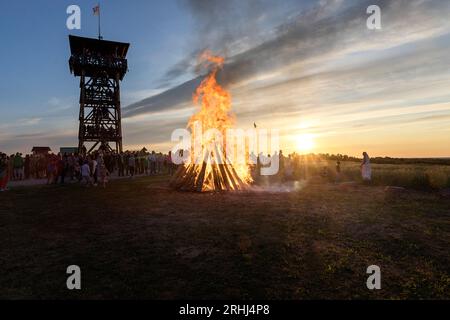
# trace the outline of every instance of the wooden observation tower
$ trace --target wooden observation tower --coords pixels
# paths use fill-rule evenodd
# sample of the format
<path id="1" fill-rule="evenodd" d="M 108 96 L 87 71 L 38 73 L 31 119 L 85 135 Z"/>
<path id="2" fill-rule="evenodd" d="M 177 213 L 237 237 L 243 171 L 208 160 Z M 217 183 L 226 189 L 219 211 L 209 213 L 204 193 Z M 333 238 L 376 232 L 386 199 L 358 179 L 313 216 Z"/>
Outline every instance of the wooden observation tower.
<path id="1" fill-rule="evenodd" d="M 97 147 L 104 150 L 122 152 L 122 139 L 120 93 L 120 83 L 128 70 L 126 56 L 129 47 L 129 43 L 122 43 L 97 39 L 87 38 L 69 35 L 71 54 L 69 64 L 71 73 L 80 78 L 80 95 L 79 102 L 80 106 L 79 119 L 79 153 L 91 152 Z M 88 150 L 86 145 L 88 141 L 92 144 Z M 112 147 L 110 143 L 116 144 Z"/>

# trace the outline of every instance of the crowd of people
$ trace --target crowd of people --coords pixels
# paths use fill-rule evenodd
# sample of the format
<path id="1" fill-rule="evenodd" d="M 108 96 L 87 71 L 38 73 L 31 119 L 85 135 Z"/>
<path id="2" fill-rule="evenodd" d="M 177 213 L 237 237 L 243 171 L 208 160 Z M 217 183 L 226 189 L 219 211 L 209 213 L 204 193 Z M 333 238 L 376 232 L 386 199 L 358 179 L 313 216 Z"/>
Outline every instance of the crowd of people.
<path id="1" fill-rule="evenodd" d="M 105 187 L 112 173 L 120 177 L 140 175 L 148 175 L 173 174 L 177 167 L 172 158 L 171 153 L 166 154 L 154 152 L 143 151 L 133 152 L 128 151 L 121 153 L 98 151 L 86 155 L 76 154 L 51 154 L 35 154 L 23 156 L 20 152 L 9 156 L 0 152 L 0 191 L 5 191 L 9 181 L 13 181 L 33 179 L 46 179 L 46 184 L 64 184 L 67 180 L 74 181 L 90 186 L 101 185 Z M 307 178 L 305 171 L 307 166 L 302 163 L 309 160 L 304 157 L 295 153 L 285 156 L 281 152 L 265 156 L 261 154 L 254 156 L 254 163 L 251 167 L 251 173 L 256 184 L 261 180 L 261 168 L 272 166 L 271 157 L 278 157 L 278 168 L 272 178 L 280 180 L 301 179 Z M 371 181 L 370 157 L 364 151 L 361 166 L 361 173 L 364 181 Z M 336 181 L 340 180 L 341 170 L 341 163 L 337 160 L 335 170 Z"/>
<path id="2" fill-rule="evenodd" d="M 54 184 L 58 183 L 63 184 L 69 179 L 71 182 L 75 180 L 88 186 L 100 184 L 105 187 L 109 177 L 113 173 L 120 177 L 128 176 L 132 177 L 142 174 L 150 175 L 165 174 L 172 174 L 176 166 L 172 163 L 170 154 L 157 153 L 153 151 L 149 153 L 145 151 L 117 153 L 113 152 L 97 151 L 88 155 L 74 154 L 33 154 L 24 156 L 20 153 L 13 154 L 9 156 L 0 152 L 0 190 L 3 191 L 7 189 L 7 185 L 9 181 L 16 181 L 34 179 L 46 179 L 47 184 Z"/>

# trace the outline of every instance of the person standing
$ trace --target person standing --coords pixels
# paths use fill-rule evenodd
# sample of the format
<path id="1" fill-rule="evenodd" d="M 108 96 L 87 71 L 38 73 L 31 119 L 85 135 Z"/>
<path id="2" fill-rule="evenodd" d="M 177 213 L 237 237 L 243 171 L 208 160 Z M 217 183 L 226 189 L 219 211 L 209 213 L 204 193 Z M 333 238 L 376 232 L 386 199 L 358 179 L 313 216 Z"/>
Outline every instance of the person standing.
<path id="1" fill-rule="evenodd" d="M 172 153 L 170 150 L 167 156 L 167 160 L 168 172 L 169 175 L 172 175 L 174 172 L 175 171 L 174 166 L 172 159 Z"/>
<path id="2" fill-rule="evenodd" d="M 24 179 L 28 180 L 30 177 L 30 156 L 28 154 L 25 156 L 24 163 L 24 168 L 23 172 L 24 176 Z"/>
<path id="3" fill-rule="evenodd" d="M 145 154 L 140 154 L 139 152 L 138 156 L 139 162 L 138 160 L 139 166 L 139 174 L 143 174 L 144 172 L 144 162 Z"/>
<path id="4" fill-rule="evenodd" d="M 370 159 L 367 153 L 368 152 L 363 152 L 363 160 L 361 164 L 361 172 L 363 181 L 368 182 L 372 181 L 371 180 L 371 168 Z"/>
<path id="5" fill-rule="evenodd" d="M 128 159 L 128 165 L 131 178 L 132 177 L 134 177 L 136 161 L 135 158 L 134 153 L 131 153 Z"/>
<path id="6" fill-rule="evenodd" d="M 156 160 L 157 158 L 157 173 L 160 174 L 163 172 L 164 158 L 163 154 L 160 151 L 157 155 Z"/>
<path id="7" fill-rule="evenodd" d="M 129 164 L 130 153 L 127 151 L 125 154 L 123 160 L 124 158 L 123 164 L 124 162 L 124 168 L 125 176 L 129 176 L 129 167 L 128 162 Z"/>
<path id="8" fill-rule="evenodd" d="M 75 158 L 72 152 L 67 158 L 68 175 L 69 175 L 72 182 L 74 180 L 74 176 L 75 172 L 74 173 L 75 163 Z"/>
<path id="9" fill-rule="evenodd" d="M 120 152 L 120 153 L 117 158 L 118 158 L 118 176 L 124 176 L 124 169 L 125 167 L 124 156 L 123 152 Z"/>
<path id="10" fill-rule="evenodd" d="M 148 175 L 149 173 L 149 159 L 147 155 L 145 153 L 143 156 L 144 167 L 144 171 L 145 175 Z"/>
<path id="11" fill-rule="evenodd" d="M 0 192 L 2 192 L 8 190 L 7 185 L 9 180 L 8 167 L 8 160 L 6 154 L 0 154 Z"/>
<path id="12" fill-rule="evenodd" d="M 157 158 L 156 160 L 156 155 L 155 151 L 152 151 L 152 152 L 149 157 L 150 163 L 150 174 L 156 174 L 156 164 Z"/>
<path id="13" fill-rule="evenodd" d="M 13 181 L 14 179 L 14 160 L 15 156 L 16 155 L 12 154 L 7 158 L 8 175 L 10 180 Z"/>
<path id="14" fill-rule="evenodd" d="M 96 155 L 94 155 L 91 159 L 91 174 L 94 181 L 94 186 L 97 186 L 97 164 Z"/>
<path id="15" fill-rule="evenodd" d="M 38 179 L 42 179 L 48 176 L 46 169 L 49 158 L 43 155 L 39 155 L 38 162 Z"/>
<path id="16" fill-rule="evenodd" d="M 108 181 L 109 170 L 108 170 L 104 160 L 102 156 L 100 155 L 98 159 L 98 163 L 97 170 L 99 179 L 101 184 L 102 184 L 103 188 L 105 188 Z"/>
<path id="17" fill-rule="evenodd" d="M 13 161 L 14 171 L 14 179 L 17 180 L 22 180 L 23 178 L 23 170 L 24 162 L 22 157 L 21 154 L 17 153 L 16 154 Z"/>
<path id="18" fill-rule="evenodd" d="M 109 172 L 113 172 L 113 167 L 111 159 L 111 154 L 109 152 L 105 151 L 103 154 L 103 163 L 106 168 Z"/>
<path id="19" fill-rule="evenodd" d="M 91 172 L 90 168 L 89 163 L 86 159 L 81 167 L 81 173 L 82 179 L 86 182 L 86 186 L 88 186 L 92 185 L 91 178 Z"/>
<path id="20" fill-rule="evenodd" d="M 278 176 L 281 177 L 282 180 L 285 175 L 285 158 L 281 149 L 278 154 L 279 155 L 277 155 L 276 151 L 274 156 L 276 157 L 278 156 L 279 165 Z"/>
<path id="21" fill-rule="evenodd" d="M 60 182 L 62 184 L 64 184 L 65 180 L 65 178 L 69 169 L 69 164 L 67 154 L 63 154 L 65 155 L 59 160 L 60 164 L 59 163 L 60 170 L 59 168 L 60 179 L 61 177 Z"/>
<path id="22" fill-rule="evenodd" d="M 31 155 L 30 158 L 30 178 L 35 179 L 39 178 L 38 177 L 38 159 L 36 155 Z"/>
<path id="23" fill-rule="evenodd" d="M 73 174 L 74 176 L 77 180 L 79 183 L 82 179 L 81 170 L 81 156 L 78 156 L 78 155 L 74 158 L 74 162 Z"/>
<path id="24" fill-rule="evenodd" d="M 147 155 L 148 169 L 148 174 L 151 175 L 152 173 L 152 154 L 151 152 Z"/>
<path id="25" fill-rule="evenodd" d="M 56 165 L 56 163 L 52 157 L 49 157 L 47 167 L 47 184 L 51 184 L 54 182 L 54 178 L 56 170 L 57 170 Z"/>
<path id="26" fill-rule="evenodd" d="M 335 178 L 336 183 L 340 182 L 341 178 L 341 164 L 339 160 L 336 163 L 336 180 Z"/>

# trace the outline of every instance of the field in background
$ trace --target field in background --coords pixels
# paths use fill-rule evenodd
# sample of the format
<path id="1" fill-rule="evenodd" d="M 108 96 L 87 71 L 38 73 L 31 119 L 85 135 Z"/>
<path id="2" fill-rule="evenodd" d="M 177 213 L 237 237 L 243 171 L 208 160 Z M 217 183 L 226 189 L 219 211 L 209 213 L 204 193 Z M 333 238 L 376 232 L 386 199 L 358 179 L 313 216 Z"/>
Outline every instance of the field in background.
<path id="1" fill-rule="evenodd" d="M 372 184 L 382 186 L 396 186 L 421 190 L 437 190 L 450 188 L 450 165 L 428 164 L 382 164 L 372 163 Z M 326 160 L 315 160 L 310 162 L 306 161 L 301 165 L 298 175 L 301 178 L 325 177 L 330 182 L 336 181 L 336 161 Z M 362 182 L 359 163 L 351 161 L 341 161 L 341 181 L 353 181 Z"/>

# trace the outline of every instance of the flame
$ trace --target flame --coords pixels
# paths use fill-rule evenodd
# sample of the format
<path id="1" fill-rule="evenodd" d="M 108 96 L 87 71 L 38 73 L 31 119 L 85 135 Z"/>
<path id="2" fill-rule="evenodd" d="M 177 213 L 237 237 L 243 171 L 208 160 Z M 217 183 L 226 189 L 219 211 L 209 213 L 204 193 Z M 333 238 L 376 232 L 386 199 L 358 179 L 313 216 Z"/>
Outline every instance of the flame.
<path id="1" fill-rule="evenodd" d="M 231 128 L 235 122 L 235 117 L 231 110 L 231 94 L 219 85 L 216 80 L 217 72 L 223 67 L 224 59 L 223 57 L 213 55 L 210 51 L 206 50 L 199 56 L 200 64 L 207 67 L 210 65 L 211 71 L 201 83 L 194 93 L 193 96 L 193 101 L 195 105 L 200 105 L 201 107 L 200 111 L 192 116 L 189 121 L 188 125 L 192 128 L 195 121 L 201 121 L 203 132 L 209 129 L 216 129 L 223 133 L 227 128 Z"/>
<path id="2" fill-rule="evenodd" d="M 195 140 L 195 126 L 201 123 L 202 139 L 201 153 L 191 152 L 191 161 L 197 165 L 185 164 L 181 180 L 187 181 L 194 186 L 197 191 L 232 190 L 241 190 L 251 182 L 251 177 L 248 164 L 236 163 L 226 155 L 226 130 L 234 127 L 236 117 L 231 110 L 231 94 L 221 86 L 217 82 L 216 78 L 218 71 L 222 69 L 224 64 L 224 58 L 220 56 L 215 55 L 210 51 L 206 49 L 199 57 L 200 66 L 208 68 L 209 72 L 205 78 L 197 88 L 193 94 L 193 102 L 200 107 L 199 111 L 192 116 L 188 121 L 188 125 L 191 129 L 193 140 Z M 205 133 L 211 129 L 220 134 L 219 139 L 216 135 L 210 136 L 205 136 Z"/>

